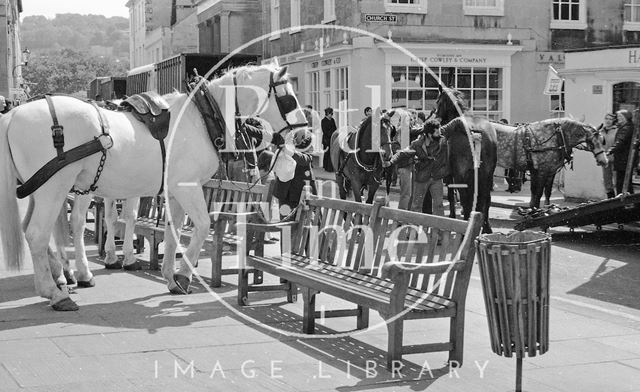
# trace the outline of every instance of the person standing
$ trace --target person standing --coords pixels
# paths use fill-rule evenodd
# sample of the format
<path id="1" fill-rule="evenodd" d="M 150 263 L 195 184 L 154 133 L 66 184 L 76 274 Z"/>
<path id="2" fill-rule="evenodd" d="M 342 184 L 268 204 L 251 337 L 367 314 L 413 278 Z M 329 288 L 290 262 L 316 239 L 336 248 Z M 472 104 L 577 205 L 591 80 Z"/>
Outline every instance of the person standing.
<path id="1" fill-rule="evenodd" d="M 334 112 L 331 107 L 327 107 L 324 111 L 326 116 L 321 120 L 322 137 L 322 141 L 324 154 L 323 155 L 323 168 L 328 172 L 334 172 L 335 170 L 332 164 L 330 154 L 330 148 L 331 138 L 333 134 L 337 129 L 335 121 L 333 117 Z"/>
<path id="2" fill-rule="evenodd" d="M 613 157 L 613 166 L 615 173 L 615 181 L 616 195 L 623 193 L 625 174 L 634 131 L 632 120 L 632 114 L 629 110 L 623 109 L 616 112 L 618 128 L 613 144 L 608 153 L 608 157 Z M 629 193 L 633 193 L 633 188 L 630 180 L 627 190 Z M 637 166 L 638 156 L 636 153 L 633 166 Z"/>
<path id="3" fill-rule="evenodd" d="M 606 152 L 608 153 L 614 144 L 617 132 L 616 115 L 612 113 L 607 113 L 604 118 L 604 123 L 599 126 L 598 129 L 602 138 L 602 143 Z M 610 155 L 610 161 L 608 165 L 602 167 L 604 185 L 606 192 L 607 198 L 611 198 L 615 197 L 614 174 L 613 156 Z"/>
<path id="4" fill-rule="evenodd" d="M 395 164 L 400 161 L 405 159 L 410 158 L 415 160 L 415 169 L 413 181 L 413 194 L 411 204 L 411 211 L 421 212 L 423 208 L 423 202 L 426 194 L 430 192 L 433 213 L 440 216 L 444 216 L 443 199 L 443 179 L 448 173 L 448 156 L 446 140 L 441 134 L 439 121 L 432 119 L 424 123 L 423 133 L 408 147 L 396 153 L 386 165 Z"/>

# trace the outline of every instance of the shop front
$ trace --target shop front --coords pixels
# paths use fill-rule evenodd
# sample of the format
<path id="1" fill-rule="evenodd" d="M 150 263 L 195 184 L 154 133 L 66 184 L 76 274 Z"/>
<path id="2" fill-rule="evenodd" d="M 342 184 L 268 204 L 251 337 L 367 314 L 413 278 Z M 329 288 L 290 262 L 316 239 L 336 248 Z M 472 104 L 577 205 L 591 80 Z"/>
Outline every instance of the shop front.
<path id="1" fill-rule="evenodd" d="M 626 47 L 594 50 L 587 50 L 567 52 L 565 56 L 565 69 L 558 72 L 564 80 L 566 114 L 596 126 L 602 123 L 605 113 L 623 109 L 634 110 L 640 108 L 640 47 Z M 602 173 L 591 153 L 574 150 L 574 159 L 573 170 L 567 170 L 565 177 L 565 197 L 584 199 L 601 199 L 605 197 Z"/>

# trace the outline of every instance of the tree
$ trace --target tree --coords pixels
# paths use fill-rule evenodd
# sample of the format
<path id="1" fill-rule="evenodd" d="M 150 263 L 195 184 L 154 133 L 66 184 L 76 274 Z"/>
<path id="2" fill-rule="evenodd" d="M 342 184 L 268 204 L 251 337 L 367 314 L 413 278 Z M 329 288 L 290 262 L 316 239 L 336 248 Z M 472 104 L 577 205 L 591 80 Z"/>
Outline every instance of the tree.
<path id="1" fill-rule="evenodd" d="M 90 81 L 99 76 L 115 76 L 124 75 L 128 69 L 128 62 L 100 57 L 90 56 L 83 52 L 69 49 L 63 49 L 44 56 L 31 57 L 28 67 L 22 67 L 23 78 L 29 83 L 31 96 L 46 93 L 53 92 L 70 94 L 85 90 Z"/>

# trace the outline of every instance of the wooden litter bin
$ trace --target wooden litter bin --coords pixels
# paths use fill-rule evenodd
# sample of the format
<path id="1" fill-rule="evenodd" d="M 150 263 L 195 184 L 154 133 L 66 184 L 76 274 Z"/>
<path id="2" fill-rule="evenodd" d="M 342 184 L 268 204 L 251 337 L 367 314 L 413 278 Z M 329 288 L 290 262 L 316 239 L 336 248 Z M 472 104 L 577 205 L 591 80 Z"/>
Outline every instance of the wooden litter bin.
<path id="1" fill-rule="evenodd" d="M 520 392 L 522 383 L 522 360 L 525 354 L 531 357 L 548 352 L 549 334 L 549 281 L 551 238 L 549 234 L 531 231 L 515 232 L 509 234 L 497 233 L 480 235 L 476 240 L 477 250 L 492 349 L 494 353 L 508 357 L 517 356 L 516 392 Z"/>

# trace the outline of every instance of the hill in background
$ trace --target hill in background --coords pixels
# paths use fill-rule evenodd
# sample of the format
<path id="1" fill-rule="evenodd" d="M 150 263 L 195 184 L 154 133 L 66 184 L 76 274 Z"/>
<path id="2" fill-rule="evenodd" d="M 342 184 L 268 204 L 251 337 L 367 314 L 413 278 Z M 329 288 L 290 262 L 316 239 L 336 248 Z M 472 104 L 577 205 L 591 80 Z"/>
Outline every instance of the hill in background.
<path id="1" fill-rule="evenodd" d="M 81 51 L 91 55 L 110 57 L 114 60 L 129 60 L 129 22 L 127 18 L 119 17 L 107 17 L 100 15 L 57 14 L 55 18 L 49 19 L 43 16 L 29 16 L 24 18 L 21 24 L 22 46 L 28 48 L 32 53 L 43 54 L 52 51 L 58 51 L 62 49 L 71 49 Z"/>

